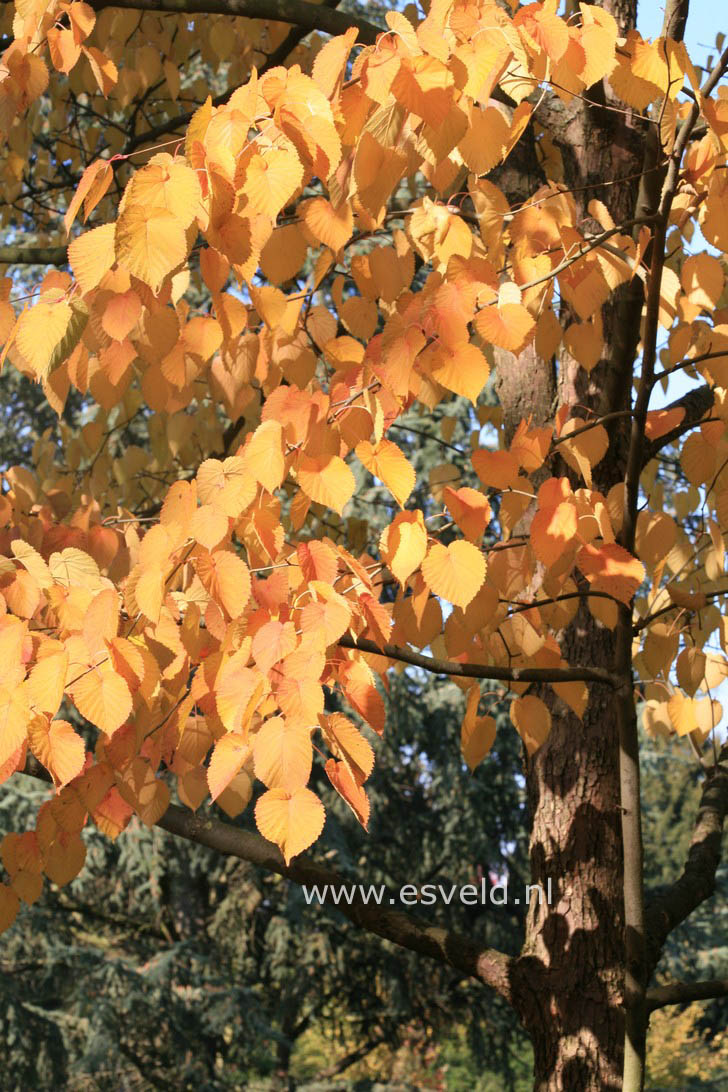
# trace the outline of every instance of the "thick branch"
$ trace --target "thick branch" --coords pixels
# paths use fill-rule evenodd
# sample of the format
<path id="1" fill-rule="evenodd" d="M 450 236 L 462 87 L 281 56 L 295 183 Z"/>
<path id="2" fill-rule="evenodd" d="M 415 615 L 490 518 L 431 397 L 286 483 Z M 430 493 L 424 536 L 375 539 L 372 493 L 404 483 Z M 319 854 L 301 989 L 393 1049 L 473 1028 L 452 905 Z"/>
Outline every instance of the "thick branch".
<path id="1" fill-rule="evenodd" d="M 647 941 L 651 966 L 656 966 L 663 945 L 669 934 L 697 908 L 714 893 L 716 874 L 721 858 L 723 828 L 728 808 L 728 766 L 720 763 L 707 771 L 693 833 L 683 873 L 673 884 L 659 891 L 650 901 L 646 916 Z M 724 762 L 728 762 L 728 753 L 721 756 Z"/>
<path id="2" fill-rule="evenodd" d="M 31 247 L 19 245 L 0 246 L 0 264 L 15 265 L 43 265 L 64 266 L 68 263 L 67 250 L 66 246 Z"/>
<path id="3" fill-rule="evenodd" d="M 356 925 L 402 947 L 431 957 L 489 985 L 505 997 L 509 998 L 509 957 L 498 951 L 483 948 L 466 937 L 432 925 L 415 916 L 389 908 L 398 901 L 386 892 L 380 906 L 362 899 L 356 884 L 300 855 L 287 866 L 277 848 L 258 835 L 208 817 L 198 816 L 176 805 L 171 805 L 157 825 L 174 834 L 231 856 L 235 856 L 282 876 L 300 885 L 329 887 L 324 903 L 333 906 Z M 337 905 L 331 897 L 331 887 L 337 890 L 357 888 L 350 904 L 342 901 Z"/>
<path id="4" fill-rule="evenodd" d="M 318 30 L 333 35 L 340 35 L 353 26 L 359 30 L 359 42 L 368 45 L 374 44 L 382 29 L 360 17 L 303 0 L 89 0 L 90 5 L 96 12 L 107 7 L 185 15 L 214 14 L 260 19 L 296 25 L 308 31 Z"/>
<path id="5" fill-rule="evenodd" d="M 701 1000 L 708 1000 L 728 996 L 728 979 L 714 979 L 691 983 L 677 982 L 653 988 L 647 991 L 647 1007 L 649 1013 L 659 1008 L 674 1004 L 683 1004 Z"/>
<path id="6" fill-rule="evenodd" d="M 436 659 L 398 646 L 387 644 L 381 646 L 366 638 L 351 638 L 345 635 L 337 642 L 341 647 L 355 649 L 413 665 L 435 674 L 504 681 L 549 683 L 554 682 L 586 681 L 604 684 L 613 687 L 617 685 L 616 677 L 604 669 L 577 666 L 562 668 L 524 668 L 462 663 Z"/>
<path id="7" fill-rule="evenodd" d="M 300 885 L 317 886 L 323 896 L 322 903 L 333 907 L 359 927 L 407 949 L 432 958 L 482 982 L 510 1000 L 510 957 L 494 949 L 484 948 L 467 937 L 430 924 L 417 916 L 393 909 L 400 901 L 383 886 L 374 885 L 382 894 L 380 904 L 362 898 L 359 885 L 299 854 L 288 866 L 277 847 L 259 835 L 207 816 L 197 815 L 172 803 L 156 825 L 174 835 L 248 862 Z M 46 782 L 50 780 L 48 772 L 30 755 L 23 772 Z M 331 895 L 345 890 L 350 896 L 350 902 L 342 898 L 338 904 Z"/>

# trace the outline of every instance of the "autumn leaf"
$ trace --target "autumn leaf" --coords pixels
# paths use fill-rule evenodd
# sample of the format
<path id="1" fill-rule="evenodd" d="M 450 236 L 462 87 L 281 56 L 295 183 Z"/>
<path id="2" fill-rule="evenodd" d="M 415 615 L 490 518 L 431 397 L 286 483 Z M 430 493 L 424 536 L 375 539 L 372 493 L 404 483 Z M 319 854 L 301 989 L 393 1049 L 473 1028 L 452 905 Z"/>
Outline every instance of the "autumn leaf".
<path id="1" fill-rule="evenodd" d="M 293 793 L 278 788 L 268 790 L 258 800 L 255 810 L 256 825 L 263 837 L 279 846 L 287 866 L 292 859 L 306 849 L 320 836 L 325 820 L 325 811 L 320 799 L 307 788 L 299 788 Z"/>
<path id="2" fill-rule="evenodd" d="M 432 546 L 422 564 L 422 573 L 427 584 L 434 594 L 442 597 L 455 605 L 465 608 L 475 596 L 485 580 L 486 564 L 483 554 L 471 543 L 459 540 L 447 546 L 437 543 Z"/>
<path id="3" fill-rule="evenodd" d="M 533 755 L 548 738 L 552 725 L 551 715 L 548 708 L 541 699 L 533 695 L 527 695 L 512 701 L 510 709 L 510 717 L 523 741 L 529 755 Z"/>
<path id="4" fill-rule="evenodd" d="M 468 693 L 466 711 L 461 728 L 461 750 L 466 764 L 472 773 L 489 752 L 495 740 L 496 730 L 496 724 L 494 718 L 490 716 L 477 717 L 477 711 L 480 698 L 480 687 L 476 685 L 471 687 Z"/>

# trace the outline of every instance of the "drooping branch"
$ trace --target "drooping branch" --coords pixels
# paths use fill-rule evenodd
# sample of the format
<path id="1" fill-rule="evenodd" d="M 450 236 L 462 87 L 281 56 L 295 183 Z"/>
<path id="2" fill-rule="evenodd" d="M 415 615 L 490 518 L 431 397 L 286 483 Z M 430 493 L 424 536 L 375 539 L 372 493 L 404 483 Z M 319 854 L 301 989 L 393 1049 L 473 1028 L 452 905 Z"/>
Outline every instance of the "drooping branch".
<path id="1" fill-rule="evenodd" d="M 13 265 L 43 265 L 64 266 L 68 261 L 66 246 L 60 246 L 37 247 L 17 245 L 0 246 L 0 264 Z"/>
<path id="2" fill-rule="evenodd" d="M 363 18 L 303 0 L 89 0 L 90 5 L 96 12 L 107 7 L 182 15 L 213 14 L 261 19 L 295 25 L 310 31 L 317 30 L 333 35 L 343 34 L 352 26 L 359 30 L 359 41 L 363 44 L 374 44 L 382 29 Z"/>
<path id="3" fill-rule="evenodd" d="M 613 688 L 619 683 L 615 676 L 604 669 L 578 666 L 562 668 L 524 668 L 462 663 L 434 658 L 392 644 L 378 645 L 373 641 L 365 638 L 354 639 L 344 635 L 338 642 L 341 647 L 355 649 L 413 665 L 435 674 L 500 681 L 549 683 L 558 682 L 584 681 L 604 684 Z"/>
<path id="4" fill-rule="evenodd" d="M 305 855 L 299 855 L 287 866 L 278 847 L 256 834 L 208 816 L 195 814 L 172 803 L 156 825 L 174 835 L 248 862 L 299 885 L 318 888 L 323 905 L 332 906 L 357 926 L 399 946 L 434 959 L 482 982 L 510 1001 L 510 957 L 497 950 L 484 948 L 466 936 L 432 925 L 416 915 L 392 908 L 401 904 L 395 893 L 380 885 L 364 885 L 369 893 L 375 888 L 380 899 L 362 897 L 360 884 L 316 863 Z M 23 772 L 44 781 L 50 781 L 48 772 L 29 755 Z"/>
<path id="5" fill-rule="evenodd" d="M 667 1006 L 675 1004 L 684 1004 L 701 1000 L 708 1000 L 728 996 L 728 979 L 714 979 L 690 983 L 682 982 L 671 983 L 653 988 L 647 991 L 647 1004 L 648 1012 Z"/>
<path id="6" fill-rule="evenodd" d="M 650 900 L 646 914 L 646 927 L 649 958 L 652 968 L 656 966 L 663 945 L 669 934 L 697 908 L 714 893 L 716 874 L 721 858 L 723 829 L 728 808 L 728 749 L 724 748 L 719 762 L 707 771 L 687 858 L 682 874 L 673 884 L 656 892 Z"/>

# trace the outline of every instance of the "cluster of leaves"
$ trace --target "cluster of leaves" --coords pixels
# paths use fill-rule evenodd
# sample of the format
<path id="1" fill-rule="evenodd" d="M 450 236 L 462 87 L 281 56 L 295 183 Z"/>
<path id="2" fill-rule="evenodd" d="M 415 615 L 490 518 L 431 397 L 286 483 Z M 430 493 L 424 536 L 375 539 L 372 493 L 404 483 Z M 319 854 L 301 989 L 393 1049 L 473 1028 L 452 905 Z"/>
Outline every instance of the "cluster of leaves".
<path id="1" fill-rule="evenodd" d="M 164 834 L 140 826 L 114 844 L 97 834 L 88 840 L 88 866 L 70 886 L 37 902 L 9 934 L 1 965 L 8 1085 L 123 1087 L 168 1087 L 171 1072 L 175 1083 L 218 1088 L 244 1084 L 249 1076 L 286 1072 L 296 1043 L 325 1040 L 330 1062 L 355 1047 L 384 1045 L 391 1054 L 416 1025 L 420 1039 L 410 1047 L 412 1059 L 453 1033 L 469 1037 L 459 1054 L 500 1073 L 501 1087 L 510 1087 L 510 1052 L 519 1041 L 513 1017 L 506 1005 L 493 1005 L 480 989 L 447 970 L 429 967 L 412 955 L 392 952 L 384 962 L 377 958 L 379 943 L 333 912 L 307 904 L 299 890 L 187 842 L 171 855 Z M 322 848 L 337 855 L 346 876 L 364 865 L 372 883 L 403 881 L 402 862 L 413 839 L 422 848 L 416 874 L 447 886 L 509 871 L 516 883 L 524 868 L 522 803 L 515 776 L 518 758 L 515 739 L 503 723 L 490 770 L 482 766 L 473 778 L 462 765 L 447 733 L 462 701 L 456 686 L 423 688 L 405 674 L 395 682 L 389 705 L 390 725 L 379 755 L 373 790 L 376 817 L 369 837 L 362 842 L 349 809 L 333 801 Z M 446 911 L 453 925 L 481 932 L 508 949 L 517 947 L 520 923 L 516 913 L 453 905 Z M 21 781 L 3 800 L 3 822 L 26 824 L 43 794 Z M 316 1076 L 295 1051 L 293 1060 L 298 1074 Z M 317 792 L 328 795 L 320 774 Z"/>

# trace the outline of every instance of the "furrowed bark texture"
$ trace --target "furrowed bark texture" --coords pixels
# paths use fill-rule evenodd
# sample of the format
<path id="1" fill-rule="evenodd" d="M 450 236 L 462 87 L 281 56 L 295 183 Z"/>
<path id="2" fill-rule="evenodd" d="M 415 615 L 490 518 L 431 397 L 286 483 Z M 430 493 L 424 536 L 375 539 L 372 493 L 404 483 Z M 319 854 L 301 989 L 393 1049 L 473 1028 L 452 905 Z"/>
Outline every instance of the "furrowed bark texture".
<path id="1" fill-rule="evenodd" d="M 613 689 L 590 683 L 588 708 L 580 722 L 559 699 L 542 692 L 552 709 L 552 731 L 546 744 L 526 764 L 527 792 L 532 821 L 530 848 L 532 882 L 552 889 L 551 906 L 530 903 L 523 951 L 512 972 L 513 1001 L 534 1044 L 537 1092 L 604 1092 L 621 1088 L 624 1035 L 624 906 L 618 733 Z M 589 375 L 564 351 L 556 362 L 539 360 L 530 349 L 519 358 L 502 353 L 497 361 L 500 394 L 507 429 L 532 414 L 535 422 L 551 421 L 562 404 L 576 404 L 597 415 L 629 409 L 632 370 L 637 348 L 644 289 L 637 277 L 604 308 L 604 358 Z M 625 113 L 612 111 L 601 83 L 590 90 L 591 102 L 575 99 L 568 106 L 551 97 L 536 112 L 562 154 L 565 185 L 571 189 L 581 217 L 586 220 L 591 199 L 603 200 L 617 224 L 633 218 L 639 206 L 638 179 L 645 157 L 645 130 Z M 610 667 L 615 663 L 614 634 L 596 622 L 584 604 L 562 637 L 561 646 L 565 661 Z M 616 417 L 610 424 L 610 452 L 596 469 L 594 487 L 604 492 L 624 477 L 629 438 L 629 419 Z M 521 200 L 534 189 L 527 165 L 511 164 L 499 180 L 511 200 Z M 635 24 L 636 3 L 606 0 L 602 5 L 615 16 L 623 33 Z M 550 471 L 571 477 L 574 488 L 581 484 L 564 464 Z M 644 200 L 639 215 L 649 211 Z"/>

